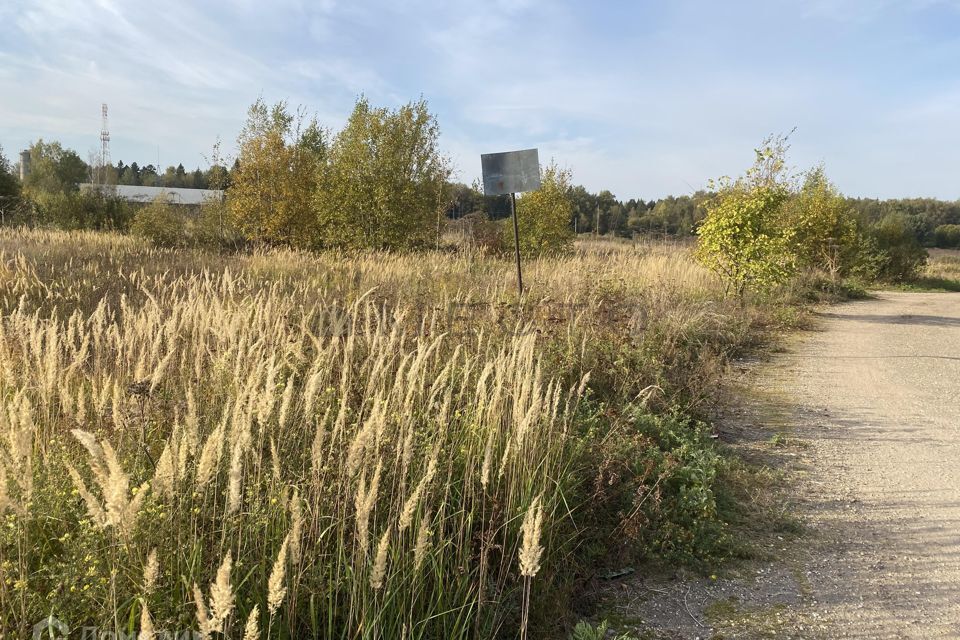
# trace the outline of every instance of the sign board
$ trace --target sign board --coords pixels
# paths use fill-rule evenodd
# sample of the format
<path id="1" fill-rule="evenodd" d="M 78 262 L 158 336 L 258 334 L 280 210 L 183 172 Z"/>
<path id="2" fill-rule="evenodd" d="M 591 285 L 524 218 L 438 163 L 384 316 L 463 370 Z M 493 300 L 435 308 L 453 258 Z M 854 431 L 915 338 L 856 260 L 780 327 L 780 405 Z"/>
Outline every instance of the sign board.
<path id="1" fill-rule="evenodd" d="M 490 196 L 533 191 L 541 188 L 540 171 L 537 148 L 517 151 L 486 154 L 481 155 L 484 194 Z"/>

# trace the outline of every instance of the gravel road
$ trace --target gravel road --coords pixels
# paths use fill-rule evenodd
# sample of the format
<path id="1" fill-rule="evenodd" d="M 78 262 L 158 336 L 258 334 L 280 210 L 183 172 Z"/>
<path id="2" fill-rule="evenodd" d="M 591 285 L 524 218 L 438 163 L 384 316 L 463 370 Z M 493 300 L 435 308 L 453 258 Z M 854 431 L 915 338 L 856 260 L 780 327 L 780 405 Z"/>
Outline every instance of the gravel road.
<path id="1" fill-rule="evenodd" d="M 933 293 L 882 293 L 876 299 L 837 306 L 823 312 L 819 331 L 802 339 L 774 368 L 770 381 L 803 407 L 799 434 L 812 446 L 805 503 L 810 524 L 832 542 L 812 544 L 804 608 L 822 622 L 826 638 L 960 638 L 960 295 Z"/>
<path id="2" fill-rule="evenodd" d="M 619 621 L 618 630 L 659 639 L 686 640 L 774 638 L 796 640 L 855 638 L 864 640 L 960 638 L 960 294 L 882 292 L 873 299 L 832 306 L 819 313 L 816 329 L 793 338 L 785 352 L 745 373 L 748 392 L 738 408 L 718 422 L 725 439 L 745 453 L 765 456 L 766 464 L 792 477 L 788 510 L 805 530 L 798 538 L 760 538 L 753 542 L 767 555 L 709 578 L 682 572 L 672 576 L 641 575 L 602 586 L 597 593 L 606 607 L 605 616 Z M 772 434 L 785 437 L 785 444 L 772 444 Z"/>

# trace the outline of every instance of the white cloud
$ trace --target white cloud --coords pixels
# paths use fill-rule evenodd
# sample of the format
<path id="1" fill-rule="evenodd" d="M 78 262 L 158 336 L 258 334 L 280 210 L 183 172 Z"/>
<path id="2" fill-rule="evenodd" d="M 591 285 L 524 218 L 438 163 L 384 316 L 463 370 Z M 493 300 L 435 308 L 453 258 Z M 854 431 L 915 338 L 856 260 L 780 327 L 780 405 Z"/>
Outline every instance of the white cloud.
<path id="1" fill-rule="evenodd" d="M 956 147 L 960 51 L 948 28 L 959 0 L 814 0 L 809 3 L 772 3 L 750 0 L 584 5 L 569 1 L 372 0 L 368 2 L 218 0 L 202 3 L 174 0 L 158 5 L 103 0 L 84 4 L 62 0 L 31 3 L 17 0 L 0 4 L 0 137 L 8 152 L 40 136 L 60 138 L 83 155 L 98 144 L 100 102 L 110 103 L 115 160 L 153 162 L 159 144 L 163 162 L 197 163 L 220 134 L 228 151 L 250 104 L 257 96 L 315 109 L 324 125 L 340 125 L 360 92 L 391 107 L 424 94 L 439 117 L 444 144 L 467 181 L 478 172 L 480 152 L 538 146 L 544 158 L 554 157 L 590 189 L 609 188 L 622 197 L 653 197 L 700 188 L 709 177 L 741 171 L 750 160 L 752 148 L 767 134 L 797 127 L 792 158 L 800 166 L 823 160 L 841 187 L 853 192 L 883 190 L 957 197 L 957 187 L 945 174 L 957 167 L 948 150 Z M 904 153 L 938 166 L 903 165 Z"/>

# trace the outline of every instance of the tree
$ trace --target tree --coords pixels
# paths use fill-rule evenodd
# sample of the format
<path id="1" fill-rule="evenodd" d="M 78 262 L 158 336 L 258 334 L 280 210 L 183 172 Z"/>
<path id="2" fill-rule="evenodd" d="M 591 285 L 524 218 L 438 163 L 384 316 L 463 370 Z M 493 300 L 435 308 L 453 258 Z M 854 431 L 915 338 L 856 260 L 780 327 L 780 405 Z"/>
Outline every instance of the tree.
<path id="1" fill-rule="evenodd" d="M 203 189 L 208 189 L 205 173 L 198 168 L 192 173 L 191 180 L 191 184 L 192 188 Z"/>
<path id="2" fill-rule="evenodd" d="M 936 246 L 943 248 L 960 248 L 960 225 L 954 224 L 946 224 L 937 226 L 934 231 Z"/>
<path id="3" fill-rule="evenodd" d="M 247 121 L 238 139 L 239 154 L 228 194 L 228 203 L 231 219 L 246 238 L 258 242 L 304 246 L 311 244 L 316 234 L 316 219 L 313 213 L 312 200 L 316 187 L 317 174 L 326 154 L 325 134 L 313 119 L 302 129 L 303 114 L 290 115 L 283 101 L 269 108 L 261 98 L 249 108 Z"/>
<path id="4" fill-rule="evenodd" d="M 900 199 L 881 201 L 873 199 L 851 199 L 847 201 L 863 221 L 870 225 L 876 225 L 887 216 L 893 214 L 902 216 L 919 241 L 926 245 L 936 245 L 936 228 L 942 225 L 960 224 L 960 201 L 951 202 L 925 198 Z"/>
<path id="5" fill-rule="evenodd" d="M 818 267 L 826 269 L 835 278 L 850 268 L 855 261 L 858 242 L 858 230 L 856 221 L 846 200 L 828 180 L 821 165 L 807 172 L 800 190 L 785 206 L 782 221 L 791 249 L 797 258 L 798 266 Z"/>
<path id="6" fill-rule="evenodd" d="M 365 97 L 360 97 L 345 127 L 336 136 L 330 148 L 329 161 L 321 166 L 315 203 L 321 225 L 315 244 L 349 247 L 406 248 L 430 244 L 436 240 L 438 219 L 447 205 L 447 180 L 450 174 L 449 162 L 438 151 L 439 130 L 435 117 L 429 112 L 425 99 L 410 103 L 394 111 L 372 107 Z"/>
<path id="7" fill-rule="evenodd" d="M 141 183 L 141 170 L 136 162 L 132 162 L 129 166 L 127 166 L 119 177 L 118 184 L 139 186 Z"/>
<path id="8" fill-rule="evenodd" d="M 31 195 L 43 192 L 50 193 L 64 193 L 78 190 L 78 184 L 86 181 L 88 177 L 88 166 L 75 151 L 64 149 L 58 141 L 46 143 L 41 139 L 30 146 L 30 170 L 23 185 L 24 191 Z"/>
<path id="9" fill-rule="evenodd" d="M 182 163 L 177 165 L 175 172 L 175 187 L 186 187 L 186 173 L 184 167 Z"/>
<path id="10" fill-rule="evenodd" d="M 616 230 L 611 223 L 619 212 L 615 207 L 619 204 L 614 194 L 608 190 L 602 190 L 597 194 L 594 215 L 598 217 L 598 225 L 595 231 L 601 235 L 612 234 Z"/>
<path id="11" fill-rule="evenodd" d="M 756 152 L 755 164 L 741 177 L 734 180 L 724 177 L 710 187 L 716 191 L 716 195 L 705 203 L 706 216 L 698 231 L 699 239 L 695 255 L 700 262 L 715 272 L 742 297 L 747 290 L 762 290 L 785 281 L 794 270 L 794 259 L 789 247 L 788 240 L 778 219 L 783 206 L 790 196 L 790 186 L 785 164 L 786 136 L 770 136 Z"/>
<path id="12" fill-rule="evenodd" d="M 159 176 L 157 172 L 157 168 L 151 164 L 145 165 L 147 166 L 142 167 L 139 173 L 140 179 L 139 185 L 146 186 L 159 186 Z"/>
<path id="13" fill-rule="evenodd" d="M 176 171 L 173 166 L 168 166 L 161 177 L 160 177 L 158 186 L 169 187 L 178 187 L 177 180 Z"/>
<path id="14" fill-rule="evenodd" d="M 474 187 L 459 183 L 449 185 L 450 200 L 447 209 L 445 213 L 446 217 L 453 219 L 459 219 L 473 213 L 484 213 L 486 208 L 482 191 Z"/>
<path id="15" fill-rule="evenodd" d="M 870 230 L 870 236 L 880 253 L 882 260 L 876 275 L 878 279 L 894 282 L 899 282 L 916 277 L 926 262 L 927 252 L 920 244 L 906 217 L 901 214 L 889 214 Z"/>
<path id="16" fill-rule="evenodd" d="M 568 195 L 572 210 L 572 220 L 571 225 L 575 228 L 576 232 L 581 233 L 593 232 L 595 225 L 595 215 L 597 203 L 597 195 L 588 192 L 581 184 L 570 188 Z"/>
<path id="17" fill-rule="evenodd" d="M 19 208 L 21 204 L 21 188 L 19 180 L 13 173 L 12 167 L 3 152 L 2 146 L 0 146 L 0 223 L 6 223 L 9 219 L 10 214 Z"/>
<path id="18" fill-rule="evenodd" d="M 551 164 L 542 171 L 541 186 L 538 190 L 522 195 L 517 204 L 517 214 L 521 254 L 528 256 L 560 253 L 571 250 L 574 240 L 574 232 L 570 225 L 573 209 L 569 196 L 571 171 L 558 168 L 555 164 Z M 504 246 L 513 246 L 513 231 L 512 224 L 504 224 L 503 233 L 511 239 L 504 238 Z"/>

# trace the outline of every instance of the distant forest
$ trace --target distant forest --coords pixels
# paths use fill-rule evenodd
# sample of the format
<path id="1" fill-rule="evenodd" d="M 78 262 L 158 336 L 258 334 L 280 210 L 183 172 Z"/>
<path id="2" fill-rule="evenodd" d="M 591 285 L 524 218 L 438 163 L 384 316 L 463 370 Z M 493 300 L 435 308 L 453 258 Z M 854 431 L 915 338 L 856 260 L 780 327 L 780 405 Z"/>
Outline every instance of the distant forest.
<path id="1" fill-rule="evenodd" d="M 174 188 L 190 188 L 205 189 L 214 188 L 211 184 L 211 171 L 219 168 L 222 172 L 222 167 L 204 170 L 197 168 L 192 171 L 187 171 L 182 163 L 175 166 L 168 166 L 163 173 L 158 173 L 158 168 L 151 164 L 141 166 L 136 162 L 131 162 L 128 166 L 121 160 L 114 166 L 107 166 L 107 184 L 165 187 Z"/>
<path id="2" fill-rule="evenodd" d="M 608 189 L 593 194 L 582 186 L 575 186 L 568 191 L 574 213 L 570 223 L 578 233 L 594 233 L 630 238 L 636 235 L 662 235 L 680 237 L 692 237 L 705 213 L 701 205 L 713 195 L 701 190 L 691 195 L 670 196 L 655 200 L 618 200 Z M 960 247 L 960 201 L 946 201 L 929 198 L 917 198 L 884 200 L 857 198 L 847 198 L 848 205 L 865 226 L 873 226 L 888 218 L 902 219 L 923 246 L 951 248 Z M 508 196 L 486 198 L 477 188 L 462 184 L 452 185 L 454 195 L 447 216 L 454 219 L 478 212 L 492 219 L 501 219 L 511 215 Z"/>

